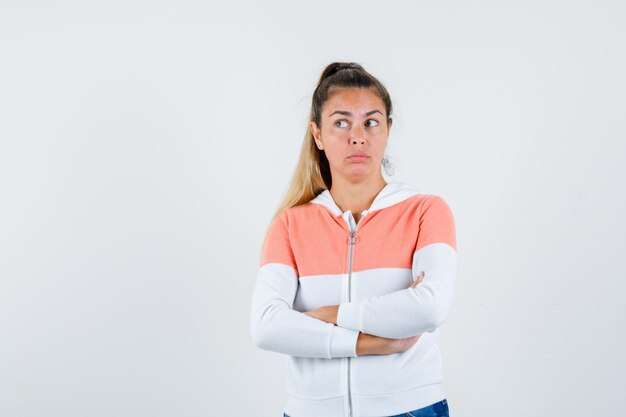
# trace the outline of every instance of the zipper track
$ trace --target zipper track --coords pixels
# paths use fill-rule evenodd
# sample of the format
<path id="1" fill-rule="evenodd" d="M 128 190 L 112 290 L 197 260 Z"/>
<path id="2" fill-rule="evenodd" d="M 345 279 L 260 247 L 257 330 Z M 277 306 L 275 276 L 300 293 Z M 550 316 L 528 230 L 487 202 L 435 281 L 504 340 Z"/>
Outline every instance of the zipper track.
<path id="1" fill-rule="evenodd" d="M 352 263 L 352 256 L 354 243 L 354 239 L 356 227 L 355 226 L 355 230 L 351 231 L 350 236 L 350 245 L 349 264 L 348 287 L 348 302 L 352 301 L 351 300 L 351 285 Z M 347 370 L 347 382 L 348 380 L 347 387 L 348 391 L 349 411 L 349 417 L 352 417 L 352 402 L 351 398 L 350 375 L 350 369 L 351 359 L 352 358 L 348 357 Z"/>
<path id="2" fill-rule="evenodd" d="M 349 240 L 350 247 L 349 254 L 348 287 L 348 302 L 352 301 L 351 300 L 351 282 L 352 268 L 353 248 L 355 243 L 355 239 L 356 231 L 363 218 L 369 211 L 365 211 L 361 216 L 358 222 L 357 221 L 353 230 L 348 218 L 348 225 L 350 229 Z M 352 410 L 352 401 L 350 383 L 350 368 L 352 358 L 348 357 L 347 360 L 347 387 L 348 393 L 349 413 L 349 417 L 353 417 Z M 352 213 L 349 214 L 353 219 Z"/>

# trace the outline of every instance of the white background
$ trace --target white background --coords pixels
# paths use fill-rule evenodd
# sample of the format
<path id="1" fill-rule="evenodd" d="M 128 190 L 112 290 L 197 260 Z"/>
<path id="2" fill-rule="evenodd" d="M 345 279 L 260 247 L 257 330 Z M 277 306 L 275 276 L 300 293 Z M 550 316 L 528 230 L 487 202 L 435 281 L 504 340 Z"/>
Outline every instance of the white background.
<path id="1" fill-rule="evenodd" d="M 455 216 L 460 262 L 459 284 L 452 316 L 443 326 L 439 344 L 444 356 L 445 385 L 452 417 L 622 416 L 626 403 L 625 317 L 626 153 L 626 5 L 621 1 L 406 1 L 233 2 L 226 6 L 208 1 L 172 1 L 42 2 L 1 0 L 0 11 L 0 417 L 282 416 L 285 378 L 284 356 L 254 347 L 249 332 L 249 307 L 264 231 L 289 182 L 304 136 L 312 93 L 323 67 L 335 60 L 358 62 L 385 83 L 393 99 L 394 119 L 388 150 L 397 173 L 390 178 L 445 197 Z"/>

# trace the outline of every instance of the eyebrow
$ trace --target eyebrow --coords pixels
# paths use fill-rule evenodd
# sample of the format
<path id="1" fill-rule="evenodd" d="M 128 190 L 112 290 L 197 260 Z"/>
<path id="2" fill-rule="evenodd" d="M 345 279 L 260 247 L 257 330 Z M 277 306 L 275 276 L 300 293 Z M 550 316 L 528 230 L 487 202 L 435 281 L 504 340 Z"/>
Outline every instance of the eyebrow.
<path id="1" fill-rule="evenodd" d="M 347 111 L 340 110 L 336 110 L 327 117 L 330 117 L 337 113 L 348 116 L 352 116 L 352 113 L 351 113 Z M 372 110 L 363 114 L 364 117 L 366 117 L 377 112 L 381 114 L 383 113 L 376 109 L 377 110 Z"/>

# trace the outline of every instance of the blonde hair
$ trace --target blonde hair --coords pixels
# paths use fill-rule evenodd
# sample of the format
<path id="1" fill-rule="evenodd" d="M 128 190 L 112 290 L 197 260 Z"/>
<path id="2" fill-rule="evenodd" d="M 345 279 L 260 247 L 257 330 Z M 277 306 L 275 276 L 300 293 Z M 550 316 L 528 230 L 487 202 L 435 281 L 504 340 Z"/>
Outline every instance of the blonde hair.
<path id="1" fill-rule="evenodd" d="M 264 246 L 269 228 L 279 215 L 286 209 L 307 203 L 323 191 L 332 187 L 332 180 L 329 162 L 324 152 L 317 147 L 309 123 L 307 123 L 307 127 L 300 152 L 299 158 L 287 191 L 269 223 L 262 246 Z M 369 88 L 380 97 L 386 109 L 388 126 L 391 121 L 392 103 L 387 90 L 379 80 L 365 70 L 360 64 L 352 62 L 332 62 L 323 70 L 313 94 L 309 122 L 313 121 L 321 129 L 321 116 L 324 105 L 338 88 Z M 389 159 L 383 158 L 383 164 L 386 170 L 390 167 Z"/>

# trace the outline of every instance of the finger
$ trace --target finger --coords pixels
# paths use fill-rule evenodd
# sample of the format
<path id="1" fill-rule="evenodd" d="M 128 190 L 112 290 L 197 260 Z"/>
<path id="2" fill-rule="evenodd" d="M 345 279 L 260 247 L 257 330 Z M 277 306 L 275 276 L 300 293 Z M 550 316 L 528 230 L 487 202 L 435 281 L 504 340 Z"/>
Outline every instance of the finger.
<path id="1" fill-rule="evenodd" d="M 416 280 L 412 283 L 410 287 L 413 288 L 415 288 L 423 279 L 425 273 L 423 272 L 425 271 L 421 271 L 416 278 Z"/>

